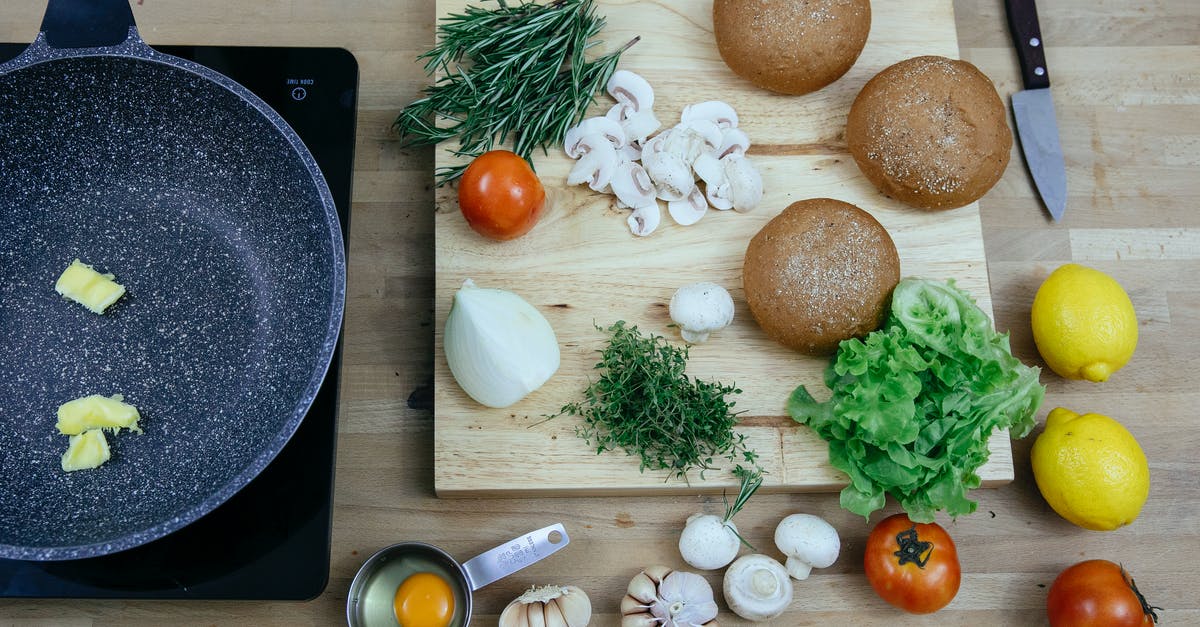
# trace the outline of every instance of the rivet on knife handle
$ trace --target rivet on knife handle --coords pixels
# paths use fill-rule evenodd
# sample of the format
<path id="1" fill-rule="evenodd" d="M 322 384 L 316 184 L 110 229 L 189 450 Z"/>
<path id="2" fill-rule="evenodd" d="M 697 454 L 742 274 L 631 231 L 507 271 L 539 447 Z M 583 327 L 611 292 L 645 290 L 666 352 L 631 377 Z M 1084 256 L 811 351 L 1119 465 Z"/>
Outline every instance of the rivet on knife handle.
<path id="1" fill-rule="evenodd" d="M 1005 0 L 1005 4 L 1010 33 L 1018 53 L 1025 89 L 1048 88 L 1050 84 L 1044 49 L 1045 45 L 1041 33 L 1034 0 Z"/>

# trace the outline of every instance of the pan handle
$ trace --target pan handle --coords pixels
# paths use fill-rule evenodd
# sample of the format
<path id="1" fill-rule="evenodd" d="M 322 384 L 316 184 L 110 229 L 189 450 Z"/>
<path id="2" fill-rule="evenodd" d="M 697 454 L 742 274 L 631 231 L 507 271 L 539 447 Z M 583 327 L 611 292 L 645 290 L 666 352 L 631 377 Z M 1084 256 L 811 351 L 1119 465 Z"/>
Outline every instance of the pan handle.
<path id="1" fill-rule="evenodd" d="M 136 38 L 136 27 L 129 0 L 49 0 L 41 27 L 48 47 L 59 49 L 110 47 L 123 43 L 130 38 L 131 32 Z"/>

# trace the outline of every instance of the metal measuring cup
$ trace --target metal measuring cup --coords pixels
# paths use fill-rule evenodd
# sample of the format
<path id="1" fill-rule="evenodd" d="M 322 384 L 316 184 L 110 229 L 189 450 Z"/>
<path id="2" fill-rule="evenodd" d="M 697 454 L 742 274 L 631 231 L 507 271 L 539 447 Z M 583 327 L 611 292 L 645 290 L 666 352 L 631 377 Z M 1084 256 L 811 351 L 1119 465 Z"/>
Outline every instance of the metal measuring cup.
<path id="1" fill-rule="evenodd" d="M 352 581 L 347 600 L 347 620 L 350 627 L 378 627 L 381 623 L 395 626 L 395 617 L 388 623 L 366 615 L 365 594 L 373 577 L 392 564 L 402 563 L 403 558 L 419 557 L 438 565 L 448 574 L 457 599 L 462 598 L 461 606 L 457 603 L 450 627 L 462 627 L 469 624 L 473 605 L 473 591 L 481 588 L 545 558 L 569 544 L 569 537 L 560 522 L 515 538 L 461 563 L 441 548 L 421 542 L 403 542 L 383 548 L 367 559 Z"/>

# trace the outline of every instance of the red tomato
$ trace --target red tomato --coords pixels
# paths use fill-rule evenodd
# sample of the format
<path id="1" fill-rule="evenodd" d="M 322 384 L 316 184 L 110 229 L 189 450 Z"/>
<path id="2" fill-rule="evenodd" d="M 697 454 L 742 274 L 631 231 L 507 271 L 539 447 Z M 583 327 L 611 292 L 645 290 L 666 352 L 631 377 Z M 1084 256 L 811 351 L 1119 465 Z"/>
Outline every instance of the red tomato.
<path id="1" fill-rule="evenodd" d="M 1156 614 L 1137 589 L 1131 576 L 1118 564 L 1105 560 L 1086 560 L 1071 566 L 1060 573 L 1050 588 L 1047 600 L 1047 612 L 1052 627 L 1083 627 L 1087 626 L 1120 627 L 1153 626 L 1157 619 Z"/>
<path id="2" fill-rule="evenodd" d="M 865 556 L 865 570 L 867 578 L 878 595 L 890 604 L 911 613 L 919 614 L 932 613 L 944 607 L 955 597 L 961 582 L 960 566 L 955 545 L 945 530 L 935 523 L 925 524 L 914 523 L 904 514 L 897 514 L 883 520 L 872 531 L 867 541 Z"/>
<path id="3" fill-rule="evenodd" d="M 525 234 L 536 224 L 546 204 L 545 190 L 537 176 L 526 161 L 514 153 L 504 150 L 494 150 L 476 157 L 462 175 L 458 185 L 459 204 L 463 215 L 472 229 L 486 237 L 498 240 L 510 240 Z"/>

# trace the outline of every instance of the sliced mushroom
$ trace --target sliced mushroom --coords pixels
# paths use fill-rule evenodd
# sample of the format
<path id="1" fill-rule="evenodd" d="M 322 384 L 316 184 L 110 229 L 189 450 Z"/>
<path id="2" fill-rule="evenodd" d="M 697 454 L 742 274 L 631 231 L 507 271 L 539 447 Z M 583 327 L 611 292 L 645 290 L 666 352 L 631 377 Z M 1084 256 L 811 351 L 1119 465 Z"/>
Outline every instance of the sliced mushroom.
<path id="1" fill-rule="evenodd" d="M 582 156 L 572 168 L 567 177 L 567 184 L 572 185 L 587 183 L 590 188 L 596 191 L 606 192 L 619 163 L 619 158 L 615 148 L 609 143 L 599 136 L 590 136 L 597 139 L 588 140 L 591 149 Z"/>
<path id="2" fill-rule="evenodd" d="M 696 158 L 692 165 L 694 172 L 705 184 L 710 189 L 724 184 L 726 180 L 724 166 L 718 157 L 713 153 L 703 153 Z"/>
<path id="3" fill-rule="evenodd" d="M 611 107 L 606 113 L 604 117 L 618 123 L 620 123 L 627 119 L 630 114 L 634 113 L 631 107 L 627 104 L 619 102 Z"/>
<path id="4" fill-rule="evenodd" d="M 640 161 L 643 153 L 643 148 L 641 142 L 635 141 L 631 141 L 619 149 L 618 153 L 621 159 L 629 161 Z"/>
<path id="5" fill-rule="evenodd" d="M 693 187 L 691 192 L 684 200 L 672 201 L 668 203 L 668 212 L 678 225 L 687 226 L 698 222 L 707 213 L 708 205 L 704 193 L 697 187 Z"/>
<path id="6" fill-rule="evenodd" d="M 750 146 L 750 141 L 748 137 L 742 130 L 735 128 L 728 128 L 723 130 L 721 143 L 714 155 L 718 158 L 722 158 L 731 154 L 745 155 Z"/>
<path id="7" fill-rule="evenodd" d="M 741 155 L 731 154 L 721 160 L 725 167 L 726 178 L 730 187 L 730 196 L 734 209 L 740 212 L 747 212 L 756 208 L 761 201 L 763 194 L 763 186 L 760 174 L 747 158 Z"/>
<path id="8" fill-rule="evenodd" d="M 655 151 L 643 151 L 642 165 L 656 186 L 658 198 L 669 201 L 681 200 L 687 197 L 695 186 L 695 182 L 689 165 L 680 153 L 667 150 Z"/>
<path id="9" fill-rule="evenodd" d="M 713 122 L 723 129 L 738 127 L 738 115 L 731 105 L 721 101 L 706 101 L 685 107 L 681 116 L 681 121 L 685 123 L 695 120 L 707 120 Z"/>
<path id="10" fill-rule="evenodd" d="M 657 192 L 650 178 L 641 165 L 630 161 L 624 161 L 617 168 L 611 182 L 612 191 L 617 197 L 620 204 L 629 208 L 642 207 L 654 203 Z"/>
<path id="11" fill-rule="evenodd" d="M 652 203 L 635 209 L 627 219 L 631 232 L 635 235 L 644 237 L 650 235 L 657 227 L 661 220 L 661 211 L 656 201 Z"/>
<path id="12" fill-rule="evenodd" d="M 670 138 L 673 133 L 673 129 L 668 129 L 642 142 L 643 154 L 660 152 L 664 150 L 666 145 L 666 141 Z"/>
<path id="13" fill-rule="evenodd" d="M 723 211 L 733 209 L 734 205 L 732 195 L 732 188 L 727 179 L 722 179 L 721 183 L 717 185 L 708 184 L 706 188 L 706 198 L 711 206 L 715 209 Z"/>
<path id="14" fill-rule="evenodd" d="M 654 92 L 649 83 L 642 76 L 627 70 L 617 70 L 610 78 L 606 87 L 607 91 L 617 102 L 629 105 L 635 112 L 648 111 L 653 108 L 654 100 Z"/>
<path id="15" fill-rule="evenodd" d="M 673 130 L 664 147 L 665 150 L 680 153 L 689 165 L 701 154 L 712 151 L 718 148 L 722 139 L 722 132 L 713 122 L 706 120 L 695 120 L 690 122 L 678 124 Z"/>
<path id="16" fill-rule="evenodd" d="M 634 141 L 643 142 L 652 134 L 658 130 L 662 125 L 652 111 L 648 110 L 633 113 L 622 121 L 622 128 L 628 141 Z"/>
<path id="17" fill-rule="evenodd" d="M 592 117 L 584 120 L 578 125 L 568 130 L 564 138 L 564 149 L 568 156 L 574 159 L 578 159 L 595 147 L 587 141 L 597 136 L 601 136 L 616 149 L 625 145 L 626 138 L 620 123 L 603 117 Z"/>

